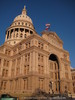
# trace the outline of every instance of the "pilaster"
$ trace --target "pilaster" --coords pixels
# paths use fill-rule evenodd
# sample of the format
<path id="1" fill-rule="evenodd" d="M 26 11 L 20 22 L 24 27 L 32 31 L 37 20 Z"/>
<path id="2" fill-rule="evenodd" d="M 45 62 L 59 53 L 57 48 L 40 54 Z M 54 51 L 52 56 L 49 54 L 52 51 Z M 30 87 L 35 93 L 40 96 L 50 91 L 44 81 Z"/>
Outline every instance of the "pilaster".
<path id="1" fill-rule="evenodd" d="M 44 69 L 45 75 L 47 73 L 46 68 L 47 70 L 46 65 L 46 56 L 44 56 L 44 62 L 43 60 L 44 65 Z"/>
<path id="2" fill-rule="evenodd" d="M 35 71 L 35 51 L 33 51 L 33 53 L 32 64 L 33 64 L 32 71 Z"/>
<path id="3" fill-rule="evenodd" d="M 10 61 L 9 67 L 9 71 L 8 76 L 11 77 L 11 71 L 12 65 L 12 61 Z"/>
<path id="4" fill-rule="evenodd" d="M 36 51 L 35 56 L 35 71 L 38 72 L 38 53 Z"/>
<path id="5" fill-rule="evenodd" d="M 0 76 L 2 76 L 3 67 L 4 59 L 2 57 L 1 62 L 1 69 Z"/>

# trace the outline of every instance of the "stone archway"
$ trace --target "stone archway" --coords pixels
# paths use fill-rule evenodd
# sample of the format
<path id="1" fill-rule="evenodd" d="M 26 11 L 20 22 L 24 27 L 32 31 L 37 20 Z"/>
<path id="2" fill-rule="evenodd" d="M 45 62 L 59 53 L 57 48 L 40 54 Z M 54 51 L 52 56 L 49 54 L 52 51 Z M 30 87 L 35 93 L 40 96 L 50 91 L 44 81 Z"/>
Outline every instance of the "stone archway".
<path id="1" fill-rule="evenodd" d="M 51 54 L 49 57 L 49 62 L 50 72 L 53 72 L 54 77 L 49 79 L 52 81 L 52 79 L 55 85 L 55 89 L 53 90 L 57 93 L 60 93 L 60 76 L 59 63 L 58 57 L 54 54 Z M 51 73 L 51 75 L 52 75 L 52 74 Z"/>

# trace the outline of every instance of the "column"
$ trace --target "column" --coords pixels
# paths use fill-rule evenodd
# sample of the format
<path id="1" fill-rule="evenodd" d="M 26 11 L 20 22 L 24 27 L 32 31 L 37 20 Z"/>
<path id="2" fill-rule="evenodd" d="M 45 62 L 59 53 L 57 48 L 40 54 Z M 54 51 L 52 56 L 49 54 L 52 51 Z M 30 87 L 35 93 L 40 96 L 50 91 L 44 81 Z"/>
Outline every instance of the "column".
<path id="1" fill-rule="evenodd" d="M 20 38 L 20 28 L 18 28 L 18 34 L 19 36 L 18 37 Z"/>
<path id="2" fill-rule="evenodd" d="M 13 29 L 14 37 L 15 38 L 16 38 L 15 29 Z"/>
<path id="3" fill-rule="evenodd" d="M 9 30 L 9 40 L 10 38 L 10 34 L 11 34 Z"/>
<path id="4" fill-rule="evenodd" d="M 22 70 L 23 66 L 22 60 L 23 60 L 21 56 L 21 58 L 20 61 L 21 59 L 20 64 L 20 74 L 22 74 Z"/>
<path id="5" fill-rule="evenodd" d="M 8 76 L 11 77 L 11 71 L 12 65 L 12 61 L 10 61 L 9 66 L 9 71 Z"/>
<path id="6" fill-rule="evenodd" d="M 22 60 L 22 73 L 21 71 L 22 75 L 24 75 L 24 69 L 25 59 L 25 55 L 23 55 Z"/>
<path id="7" fill-rule="evenodd" d="M 2 88 L 1 86 L 1 82 L 2 82 L 0 79 L 0 90 Z"/>
<path id="8" fill-rule="evenodd" d="M 48 56 L 46 56 L 46 62 L 47 60 L 46 64 L 47 68 L 46 66 L 47 70 L 46 68 L 47 74 L 49 74 L 49 67 Z"/>
<path id="9" fill-rule="evenodd" d="M 5 41 L 7 40 L 8 31 L 7 30 Z"/>
<path id="10" fill-rule="evenodd" d="M 9 92 L 10 88 L 10 81 L 8 79 L 7 84 L 7 89 Z"/>
<path id="11" fill-rule="evenodd" d="M 12 40 L 14 37 L 14 32 L 12 30 L 11 35 L 12 33 Z"/>
<path id="12" fill-rule="evenodd" d="M 4 50 L 3 51 L 5 55 L 5 52 L 6 48 L 4 46 Z"/>
<path id="13" fill-rule="evenodd" d="M 23 37 L 24 39 L 25 30 L 24 28 L 23 33 Z"/>
<path id="14" fill-rule="evenodd" d="M 38 72 L 38 53 L 36 51 L 35 56 L 35 64 L 36 72 Z"/>
<path id="15" fill-rule="evenodd" d="M 21 79 L 21 89 L 23 92 L 24 88 L 24 79 Z"/>
<path id="16" fill-rule="evenodd" d="M 29 71 L 33 70 L 32 69 L 32 53 L 30 53 L 30 58 L 29 67 Z"/>
<path id="17" fill-rule="evenodd" d="M 16 58 L 15 66 L 15 70 L 14 74 L 16 77 L 16 70 L 17 64 L 17 60 Z"/>
<path id="18" fill-rule="evenodd" d="M 15 80 L 13 80 L 13 92 L 15 89 Z"/>
<path id="19" fill-rule="evenodd" d="M 2 76 L 3 67 L 4 59 L 1 59 L 1 69 L 0 76 Z"/>
<path id="20" fill-rule="evenodd" d="M 33 56 L 32 60 L 33 58 L 33 63 L 32 70 L 35 71 L 35 51 L 33 51 Z"/>
<path id="21" fill-rule="evenodd" d="M 46 66 L 46 56 L 42 56 L 44 57 L 43 64 L 44 62 L 44 69 L 45 75 L 47 73 L 46 70 L 47 69 Z"/>
<path id="22" fill-rule="evenodd" d="M 32 78 L 30 77 L 28 77 L 28 89 L 31 90 L 32 88 Z"/>

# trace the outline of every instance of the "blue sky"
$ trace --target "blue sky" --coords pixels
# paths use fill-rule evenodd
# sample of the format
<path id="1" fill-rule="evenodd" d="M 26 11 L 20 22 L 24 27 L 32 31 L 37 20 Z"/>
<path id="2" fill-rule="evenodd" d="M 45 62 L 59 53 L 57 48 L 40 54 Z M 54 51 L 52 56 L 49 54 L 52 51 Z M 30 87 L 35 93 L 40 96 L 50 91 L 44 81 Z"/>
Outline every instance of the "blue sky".
<path id="1" fill-rule="evenodd" d="M 61 38 L 64 43 L 64 49 L 69 51 L 70 55 L 71 65 L 73 67 L 75 67 L 75 0 L 0 0 L 0 45 L 2 45 L 4 43 L 5 39 L 5 32 L 6 30 L 10 25 L 13 21 L 16 16 L 20 14 L 21 14 L 22 8 L 23 10 L 24 5 L 26 5 L 27 13 L 28 16 L 30 16 L 33 22 L 35 28 L 38 34 L 40 35 L 40 34 L 44 29 L 45 31 L 45 24 L 50 22 L 51 26 L 50 30 L 56 32 L 59 37 Z"/>

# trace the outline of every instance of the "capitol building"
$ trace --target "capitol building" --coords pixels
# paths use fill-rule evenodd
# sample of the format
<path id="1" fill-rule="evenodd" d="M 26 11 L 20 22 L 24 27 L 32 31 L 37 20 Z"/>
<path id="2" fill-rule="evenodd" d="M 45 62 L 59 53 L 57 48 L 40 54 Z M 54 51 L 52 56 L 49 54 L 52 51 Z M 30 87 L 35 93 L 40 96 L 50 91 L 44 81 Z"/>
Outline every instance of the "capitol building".
<path id="1" fill-rule="evenodd" d="M 47 93 L 52 93 L 57 94 L 61 93 L 62 94 L 66 91 L 71 93 L 72 95 L 73 91 L 72 78 L 70 65 L 69 52 L 63 49 L 63 42 L 54 31 L 45 30 L 41 32 L 42 36 L 39 36 L 34 27 L 32 20 L 27 14 L 26 8 L 24 7 L 23 11 L 22 9 L 22 14 L 21 14 L 16 17 L 15 18 L 10 26 L 6 29 L 6 33 L 5 40 L 4 44 L 0 46 L 0 94 L 8 94 L 16 97 L 23 96 L 28 96 L 35 92 L 38 88 L 39 89 L 46 92 Z M 50 82 L 53 85 L 51 86 L 50 87 Z"/>

